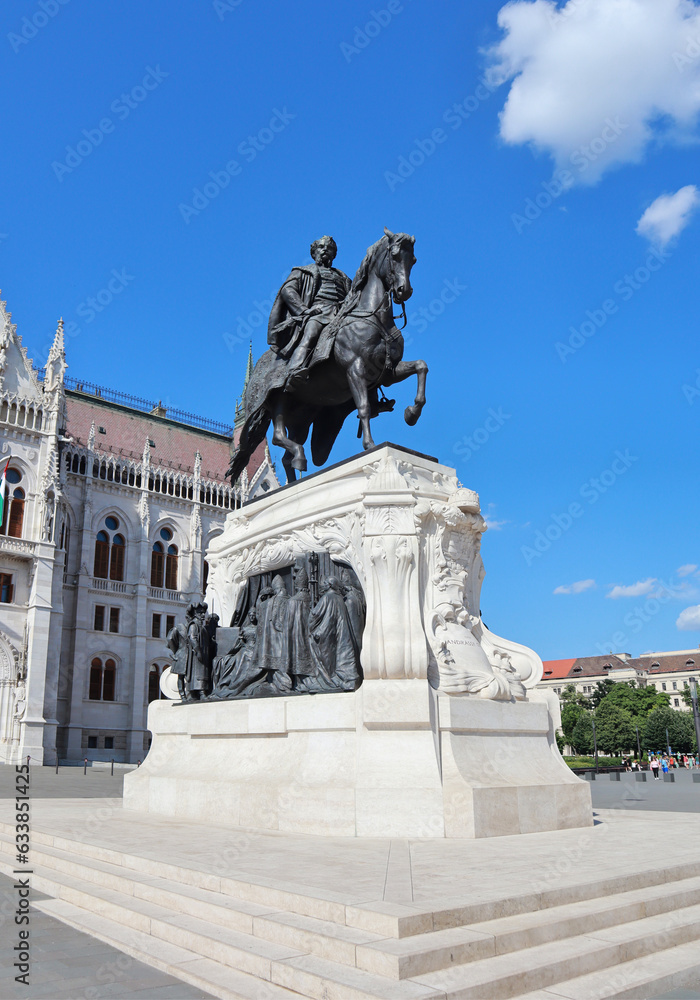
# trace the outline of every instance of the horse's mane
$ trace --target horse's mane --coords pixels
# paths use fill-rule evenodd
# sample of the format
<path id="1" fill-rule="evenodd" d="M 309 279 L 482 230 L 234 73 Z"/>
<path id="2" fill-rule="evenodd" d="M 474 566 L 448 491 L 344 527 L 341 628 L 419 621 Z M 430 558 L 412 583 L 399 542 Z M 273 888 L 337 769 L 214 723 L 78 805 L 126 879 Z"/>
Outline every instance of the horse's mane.
<path id="1" fill-rule="evenodd" d="M 381 250 L 385 249 L 389 240 L 388 235 L 383 235 L 379 240 L 369 247 L 353 279 L 350 290 L 337 314 L 333 318 L 326 329 L 328 334 L 334 337 L 343 318 L 354 311 L 359 301 L 362 291 L 367 283 L 372 266 Z M 405 241 L 412 241 L 412 237 L 404 233 L 394 234 L 393 239 L 401 243 Z"/>

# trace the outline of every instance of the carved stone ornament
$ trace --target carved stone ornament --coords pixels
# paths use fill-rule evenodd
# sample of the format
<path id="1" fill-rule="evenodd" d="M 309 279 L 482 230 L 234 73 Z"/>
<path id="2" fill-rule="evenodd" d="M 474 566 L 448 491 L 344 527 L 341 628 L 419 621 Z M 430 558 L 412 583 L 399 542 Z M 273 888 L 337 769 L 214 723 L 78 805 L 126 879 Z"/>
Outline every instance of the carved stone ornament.
<path id="1" fill-rule="evenodd" d="M 325 551 L 333 562 L 350 565 L 363 589 L 367 606 L 360 665 L 365 679 L 428 678 L 432 686 L 450 694 L 501 700 L 523 700 L 542 677 L 542 662 L 533 650 L 492 634 L 480 619 L 479 602 L 484 570 L 480 554 L 481 536 L 486 530 L 476 493 L 461 486 L 453 470 L 428 458 L 391 445 L 384 445 L 276 493 L 267 494 L 228 515 L 224 532 L 213 540 L 206 555 L 210 568 L 207 597 L 225 624 L 232 622 L 241 594 L 251 578 L 290 565 L 310 551 Z"/>

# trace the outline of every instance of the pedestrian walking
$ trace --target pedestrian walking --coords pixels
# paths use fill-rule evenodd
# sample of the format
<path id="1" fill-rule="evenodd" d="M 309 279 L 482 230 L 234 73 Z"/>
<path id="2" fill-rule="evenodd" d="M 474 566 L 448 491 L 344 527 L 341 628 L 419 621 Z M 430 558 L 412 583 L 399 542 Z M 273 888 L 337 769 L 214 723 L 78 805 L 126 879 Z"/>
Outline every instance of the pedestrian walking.
<path id="1" fill-rule="evenodd" d="M 653 773 L 655 780 L 659 780 L 659 759 L 655 756 L 651 758 L 650 767 Z"/>

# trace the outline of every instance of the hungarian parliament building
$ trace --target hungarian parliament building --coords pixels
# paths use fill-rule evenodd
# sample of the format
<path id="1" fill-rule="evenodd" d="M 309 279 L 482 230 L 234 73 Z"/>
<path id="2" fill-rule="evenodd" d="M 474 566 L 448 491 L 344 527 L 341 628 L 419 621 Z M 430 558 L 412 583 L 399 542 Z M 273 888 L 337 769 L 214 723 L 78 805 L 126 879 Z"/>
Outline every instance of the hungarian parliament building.
<path id="1" fill-rule="evenodd" d="M 138 763 L 150 746 L 146 723 L 148 702 L 160 696 L 159 677 L 169 661 L 165 638 L 191 601 L 201 602 L 207 579 L 206 550 L 212 538 L 222 531 L 227 514 L 254 496 L 279 486 L 266 441 L 259 447 L 235 487 L 224 479 L 245 415 L 242 403 L 237 409 L 233 428 L 67 377 L 62 321 L 43 369 L 34 367 L 4 305 L 0 301 L 0 464 L 9 465 L 0 536 L 0 762 L 11 763 L 30 757 L 33 764 L 95 760 Z M 249 355 L 246 382 L 253 366 Z"/>

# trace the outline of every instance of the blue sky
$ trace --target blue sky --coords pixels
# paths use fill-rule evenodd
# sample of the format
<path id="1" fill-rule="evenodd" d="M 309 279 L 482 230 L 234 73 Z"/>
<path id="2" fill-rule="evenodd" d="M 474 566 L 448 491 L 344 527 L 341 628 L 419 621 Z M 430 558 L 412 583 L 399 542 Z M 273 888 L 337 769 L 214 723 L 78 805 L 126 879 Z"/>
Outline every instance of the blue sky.
<path id="1" fill-rule="evenodd" d="M 398 386 L 396 413 L 376 420 L 373 435 L 440 457 L 479 495 L 493 527 L 484 538 L 483 618 L 494 632 L 533 646 L 543 658 L 693 647 L 700 643 L 697 443 L 700 426 L 697 278 L 700 223 L 695 217 L 698 152 L 695 133 L 700 26 L 696 7 L 673 0 L 632 0 L 602 32 L 599 0 L 570 0 L 568 5 L 517 3 L 499 18 L 501 2 L 428 0 L 284 4 L 262 0 L 154 0 L 114 4 L 22 0 L 1 9 L 0 76 L 3 134 L 0 188 L 0 287 L 32 357 L 43 362 L 60 314 L 69 325 L 68 374 L 230 422 L 252 334 L 255 357 L 264 351 L 268 300 L 290 267 L 307 259 L 310 240 L 330 232 L 340 245 L 336 264 L 351 275 L 384 226 L 417 236 L 406 358 L 423 357 L 430 366 L 427 407 L 415 429 L 401 420 L 414 386 Z M 355 420 L 350 420 L 331 457 L 336 460 L 356 451 Z M 88 303 L 111 283 L 112 300 L 98 312 Z"/>

